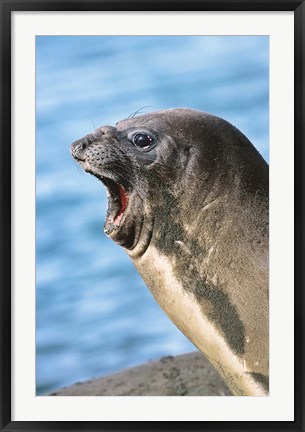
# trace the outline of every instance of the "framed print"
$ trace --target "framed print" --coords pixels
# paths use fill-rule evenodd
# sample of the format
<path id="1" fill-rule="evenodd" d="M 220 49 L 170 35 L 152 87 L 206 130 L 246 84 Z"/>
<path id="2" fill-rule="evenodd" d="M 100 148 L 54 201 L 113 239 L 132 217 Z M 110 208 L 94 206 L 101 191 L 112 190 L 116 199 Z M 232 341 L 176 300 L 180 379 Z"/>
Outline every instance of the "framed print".
<path id="1" fill-rule="evenodd" d="M 303 268 L 304 10 L 304 1 L 202 2 L 109 2 L 1 1 L 1 45 L 2 72 L 1 131 L 2 209 L 1 238 L 1 430 L 161 430 L 165 428 L 219 430 L 304 430 L 303 371 Z"/>

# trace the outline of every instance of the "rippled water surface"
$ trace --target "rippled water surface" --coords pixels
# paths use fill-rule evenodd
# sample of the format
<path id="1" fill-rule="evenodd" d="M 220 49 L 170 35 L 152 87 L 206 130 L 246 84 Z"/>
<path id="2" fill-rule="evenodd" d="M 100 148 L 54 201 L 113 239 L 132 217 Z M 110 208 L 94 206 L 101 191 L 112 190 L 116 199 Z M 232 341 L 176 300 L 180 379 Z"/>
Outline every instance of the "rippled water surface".
<path id="1" fill-rule="evenodd" d="M 37 372 L 37 394 L 43 394 L 57 388 L 79 381 L 106 374 L 166 355 L 186 352 L 196 349 L 169 320 L 154 300 L 123 250 L 104 236 L 103 227 L 106 208 L 106 194 L 101 184 L 94 178 L 82 172 L 70 158 L 69 144 L 103 124 L 114 124 L 142 107 L 144 112 L 175 107 L 191 107 L 215 114 L 228 120 L 244 132 L 267 160 L 268 158 L 268 66 L 269 58 L 267 37 L 138 37 L 75 37 L 39 36 L 36 40 L 36 180 L 37 202 L 36 210 L 37 284 L 36 306 Z"/>

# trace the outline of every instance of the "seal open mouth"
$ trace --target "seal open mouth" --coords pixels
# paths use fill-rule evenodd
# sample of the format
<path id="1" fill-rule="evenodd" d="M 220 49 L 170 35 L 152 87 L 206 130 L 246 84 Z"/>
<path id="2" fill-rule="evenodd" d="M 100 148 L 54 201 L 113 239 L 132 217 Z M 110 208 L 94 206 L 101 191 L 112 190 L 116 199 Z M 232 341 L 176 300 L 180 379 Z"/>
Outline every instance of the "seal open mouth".
<path id="1" fill-rule="evenodd" d="M 99 179 L 106 187 L 108 199 L 108 205 L 105 224 L 105 231 L 109 234 L 113 229 L 118 228 L 121 222 L 126 210 L 129 198 L 125 188 L 119 183 L 110 178 L 98 176 Z"/>

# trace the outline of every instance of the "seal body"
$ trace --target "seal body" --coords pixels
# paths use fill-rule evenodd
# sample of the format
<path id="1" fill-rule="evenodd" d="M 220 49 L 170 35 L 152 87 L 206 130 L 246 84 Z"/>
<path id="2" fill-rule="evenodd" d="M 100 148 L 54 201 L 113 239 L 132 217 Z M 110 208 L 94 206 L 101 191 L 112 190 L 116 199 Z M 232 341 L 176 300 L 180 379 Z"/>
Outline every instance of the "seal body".
<path id="1" fill-rule="evenodd" d="M 102 127 L 71 145 L 71 153 L 84 169 L 101 180 L 107 187 L 109 199 L 105 230 L 109 237 L 125 248 L 156 300 L 175 324 L 208 358 L 223 377 L 234 395 L 268 395 L 269 358 L 268 329 L 269 306 L 268 281 L 268 166 L 247 138 L 228 122 L 206 113 L 189 109 L 172 109 L 139 116 L 119 122 L 113 127 Z"/>

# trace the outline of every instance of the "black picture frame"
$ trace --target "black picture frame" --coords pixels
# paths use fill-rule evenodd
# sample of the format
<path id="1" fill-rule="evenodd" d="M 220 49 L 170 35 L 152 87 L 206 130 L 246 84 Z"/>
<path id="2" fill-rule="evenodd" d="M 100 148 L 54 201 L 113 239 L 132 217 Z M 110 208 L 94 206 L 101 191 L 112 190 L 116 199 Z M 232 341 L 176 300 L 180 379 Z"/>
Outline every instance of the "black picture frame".
<path id="1" fill-rule="evenodd" d="M 139 0 L 105 1 L 101 0 L 93 1 L 66 1 L 22 0 L 18 1 L 0 0 L 1 28 L 1 112 L 0 120 L 1 140 L 0 150 L 1 172 L 1 289 L 0 293 L 1 321 L 1 368 L 0 373 L 1 431 L 38 431 L 99 430 L 103 431 L 112 430 L 144 430 L 159 431 L 171 429 L 183 430 L 228 431 L 238 430 L 277 431 L 304 431 L 304 296 L 303 292 L 304 280 L 303 268 L 304 260 L 304 202 L 303 198 L 304 194 L 304 104 L 305 99 L 304 84 L 305 69 L 304 58 L 305 26 L 305 1 L 283 0 L 259 0 L 253 1 L 209 0 L 184 1 L 176 0 L 157 0 L 153 1 Z M 294 145 L 295 183 L 295 304 L 295 363 L 294 396 L 295 404 L 294 411 L 295 417 L 294 421 L 222 422 L 145 422 L 51 421 L 11 421 L 11 246 L 11 73 L 11 12 L 17 11 L 105 11 L 114 10 L 120 11 L 226 11 L 294 11 L 294 96 L 295 118 L 294 127 L 295 141 Z"/>

